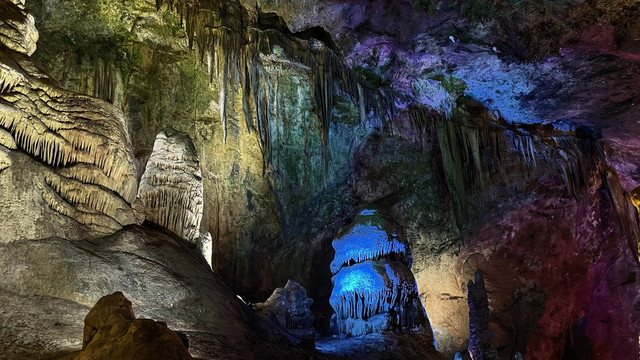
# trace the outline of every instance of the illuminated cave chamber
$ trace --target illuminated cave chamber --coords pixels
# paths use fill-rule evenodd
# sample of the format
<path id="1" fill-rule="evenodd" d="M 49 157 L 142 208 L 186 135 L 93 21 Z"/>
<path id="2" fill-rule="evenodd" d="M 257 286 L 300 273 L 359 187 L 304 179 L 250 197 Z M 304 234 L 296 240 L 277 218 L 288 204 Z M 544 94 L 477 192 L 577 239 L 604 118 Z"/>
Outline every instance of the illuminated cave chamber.
<path id="1" fill-rule="evenodd" d="M 335 257 L 331 264 L 333 289 L 330 299 L 330 303 L 335 312 L 331 320 L 333 333 L 349 336 L 356 336 L 394 329 L 407 329 L 429 323 L 419 297 L 415 279 L 411 270 L 411 255 L 409 247 L 397 231 L 393 231 L 380 210 L 372 206 L 361 211 L 348 231 L 334 240 Z"/>

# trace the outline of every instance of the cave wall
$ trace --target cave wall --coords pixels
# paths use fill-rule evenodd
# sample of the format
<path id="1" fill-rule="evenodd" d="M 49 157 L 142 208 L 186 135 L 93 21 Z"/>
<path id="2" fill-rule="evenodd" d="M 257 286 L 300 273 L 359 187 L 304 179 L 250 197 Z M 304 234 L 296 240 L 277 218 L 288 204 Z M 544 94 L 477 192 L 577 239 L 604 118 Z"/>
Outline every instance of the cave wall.
<path id="1" fill-rule="evenodd" d="M 311 55 L 311 41 L 288 39 L 275 29 L 248 33 L 244 22 L 256 22 L 257 13 L 239 4 L 228 4 L 224 18 L 214 11 L 212 21 L 226 21 L 244 36 L 255 37 L 250 46 L 263 46 L 264 53 L 254 53 L 221 35 L 211 41 L 222 41 L 210 50 L 199 40 L 189 49 L 190 38 L 180 24 L 180 16 L 188 16 L 145 1 L 115 2 L 48 2 L 33 1 L 28 4 L 30 10 L 39 18 L 42 37 L 48 39 L 35 55 L 42 65 L 65 87 L 110 101 L 125 112 L 140 176 L 150 153 L 156 133 L 170 126 L 189 135 L 193 139 L 203 169 L 204 203 L 202 226 L 212 234 L 214 247 L 212 264 L 215 271 L 246 297 L 259 300 L 291 277 L 309 278 L 300 268 L 310 269 L 313 258 L 305 258 L 306 249 L 292 240 L 302 236 L 303 230 L 298 225 L 300 215 L 318 194 L 339 198 L 350 171 L 350 157 L 357 145 L 380 122 L 369 115 L 370 106 L 358 98 L 355 79 L 335 85 L 333 81 L 318 84 L 317 73 L 319 67 L 332 72 L 341 65 L 332 63 L 308 66 L 304 57 L 330 58 L 331 50 L 321 48 Z M 322 124 L 315 100 L 317 90 L 331 94 L 328 112 L 333 120 L 326 127 Z M 252 74 L 253 85 L 243 82 L 237 73 L 240 65 Z M 285 255 L 300 259 L 294 266 L 280 260 Z M 300 54 L 291 54 L 282 47 L 301 47 Z M 228 84 L 221 90 L 218 76 L 228 76 Z M 315 228 L 324 227 L 330 218 L 320 217 Z M 256 96 L 247 95 L 241 83 L 252 89 Z M 260 275 L 266 266 L 274 276 Z M 257 104 L 258 92 L 262 102 Z"/>
<path id="2" fill-rule="evenodd" d="M 575 325 L 591 343 L 595 358 L 621 357 L 637 351 L 636 215 L 624 192 L 634 182 L 619 182 L 601 141 L 570 121 L 545 126 L 514 124 L 510 106 L 494 107 L 476 91 L 487 83 L 472 83 L 473 71 L 458 70 L 459 82 L 452 74 L 420 73 L 429 68 L 454 70 L 456 52 L 446 46 L 449 34 L 415 39 L 416 34 L 437 23 L 431 16 L 423 24 L 409 3 L 395 7 L 389 2 L 258 2 L 263 11 L 275 11 L 288 21 L 289 29 L 261 20 L 251 3 L 228 2 L 224 19 L 220 18 L 220 2 L 211 2 L 210 18 L 202 18 L 147 1 L 30 1 L 26 4 L 38 21 L 42 42 L 34 57 L 61 86 L 111 102 L 126 115 L 128 163 L 127 179 L 141 176 L 158 132 L 170 126 L 191 136 L 202 166 L 204 204 L 202 226 L 213 235 L 213 271 L 243 297 L 260 301 L 291 277 L 309 289 L 319 323 L 329 324 L 331 240 L 358 212 L 363 204 L 375 203 L 389 211 L 404 230 L 413 254 L 413 273 L 440 350 L 447 355 L 466 349 L 469 335 L 465 284 L 479 268 L 485 273 L 497 349 L 506 357 L 518 350 L 528 358 L 555 358 L 568 350 Z M 330 32 L 352 71 L 342 65 L 329 44 L 303 38 L 298 32 L 320 24 Z M 241 36 L 202 33 L 198 27 L 208 23 L 223 24 Z M 402 48 L 409 42 L 426 55 L 417 60 Z M 478 61 L 505 67 L 485 49 Z M 527 46 L 538 55 L 554 51 L 550 46 Z M 385 23 L 377 12 L 408 21 Z M 9 155 L 4 162 L 23 166 L 19 155 Z M 32 238 L 68 234 L 55 229 L 54 233 L 23 235 Z M 35 194 L 32 209 L 48 209 Z M 532 115 L 530 122 L 541 120 L 524 110 L 515 119 Z M 478 101 L 461 96 L 467 89 Z M 542 122 L 557 120 L 550 114 Z"/>

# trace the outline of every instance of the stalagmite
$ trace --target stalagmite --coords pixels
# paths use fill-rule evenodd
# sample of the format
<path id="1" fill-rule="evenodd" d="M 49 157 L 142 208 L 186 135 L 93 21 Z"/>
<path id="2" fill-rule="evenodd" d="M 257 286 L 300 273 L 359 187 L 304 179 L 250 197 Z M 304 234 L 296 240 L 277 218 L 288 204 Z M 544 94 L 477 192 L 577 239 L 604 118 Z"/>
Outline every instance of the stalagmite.
<path id="1" fill-rule="evenodd" d="M 334 240 L 333 244 L 336 254 L 330 270 L 335 274 L 332 280 L 334 287 L 330 299 L 330 303 L 335 312 L 332 322 L 336 333 L 356 336 L 396 328 L 400 329 L 418 326 L 428 321 L 420 300 L 414 276 L 410 269 L 411 259 L 409 250 L 405 243 L 401 242 L 397 234 L 386 229 L 386 224 L 376 208 L 368 208 L 360 213 L 351 229 L 344 235 Z"/>
<path id="2" fill-rule="evenodd" d="M 481 272 L 477 271 L 475 275 L 475 284 L 473 280 L 468 281 L 469 327 L 469 341 L 468 350 L 473 360 L 499 360 L 497 352 L 492 345 L 493 334 L 489 327 L 489 317 L 490 313 L 487 293 L 484 283 L 484 278 Z"/>
<path id="3" fill-rule="evenodd" d="M 203 189 L 200 165 L 196 150 L 189 136 L 172 129 L 168 129 L 157 134 L 153 150 L 141 180 L 138 196 L 142 202 L 147 220 L 171 231 L 195 246 L 200 236 L 200 225 L 203 209 Z M 210 253 L 206 261 L 211 262 Z M 207 248 L 203 243 L 203 248 Z"/>

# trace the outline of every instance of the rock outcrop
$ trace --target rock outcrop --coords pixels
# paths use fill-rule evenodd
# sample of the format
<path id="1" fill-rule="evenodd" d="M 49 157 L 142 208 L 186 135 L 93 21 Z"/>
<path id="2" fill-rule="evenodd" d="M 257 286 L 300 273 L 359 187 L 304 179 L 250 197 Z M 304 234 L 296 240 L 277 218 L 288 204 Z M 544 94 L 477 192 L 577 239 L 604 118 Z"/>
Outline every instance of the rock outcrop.
<path id="1" fill-rule="evenodd" d="M 84 322 L 83 348 L 81 352 L 63 357 L 64 360 L 90 360 L 129 359 L 143 360 L 148 359 L 185 360 L 192 359 L 179 336 L 168 328 L 165 323 L 158 322 L 146 319 L 136 319 L 133 311 L 132 304 L 121 292 L 116 292 L 100 299 L 87 315 Z"/>
<path id="2" fill-rule="evenodd" d="M 34 17 L 25 10 L 25 0 L 2 0 L 0 3 L 0 19 L 2 19 L 0 25 L 0 44 L 11 50 L 30 56 L 35 52 L 39 35 L 35 25 Z"/>
<path id="3" fill-rule="evenodd" d="M 525 358 L 588 357 L 606 359 L 638 354 L 639 303 L 637 214 L 625 192 L 640 185 L 638 131 L 640 55 L 637 0 L 579 1 L 197 0 L 147 1 L 56 0 L 4 1 L 0 1 L 0 57 L 0 239 L 3 267 L 0 271 L 2 314 L 1 347 L 10 359 L 47 357 L 40 348 L 62 353 L 79 347 L 68 334 L 100 295 L 122 289 L 140 309 L 187 334 L 194 356 L 253 357 L 255 318 L 234 298 L 263 299 L 292 277 L 308 288 L 320 333 L 328 328 L 332 301 L 345 315 L 377 313 L 369 298 L 413 297 L 425 305 L 441 352 L 449 358 L 469 347 L 468 281 L 479 268 L 484 274 L 492 312 L 488 325 L 502 359 L 522 351 Z M 136 227 L 120 228 L 140 220 L 130 206 L 137 192 L 135 164 L 151 154 L 156 134 L 169 125 L 190 136 L 200 161 L 203 196 L 198 248 L 207 248 L 211 234 L 212 270 L 235 291 L 232 296 L 212 275 L 203 261 L 166 234 Z M 376 285 L 366 300 L 351 295 L 331 300 L 331 243 L 365 204 L 377 203 L 401 225 L 406 241 L 350 244 L 346 240 L 332 266 L 340 273 L 364 276 L 361 282 Z M 403 334 L 368 334 L 361 343 L 376 343 L 362 358 L 375 357 L 378 349 L 403 347 L 410 359 L 425 339 L 408 345 Z M 29 60 L 35 33 L 25 7 L 35 14 L 42 39 L 35 59 L 64 87 L 108 102 L 64 91 Z M 353 328 L 384 327 L 399 317 L 396 305 L 382 307 L 397 314 L 358 319 Z M 356 355 L 359 342 L 351 338 L 343 343 Z M 183 209 L 164 215 L 181 216 Z"/>
<path id="4" fill-rule="evenodd" d="M 135 308 L 137 316 L 163 322 L 188 342 L 189 353 L 195 358 L 248 359 L 279 358 L 297 358 L 305 354 L 302 350 L 292 347 L 288 341 L 280 342 L 279 329 L 266 319 L 259 318 L 213 275 L 207 263 L 184 243 L 167 234 L 144 227 L 133 226 L 105 238 L 73 241 L 55 238 L 0 244 L 0 264 L 14 264 L 0 269 L 0 299 L 3 304 L 0 320 L 4 325 L 0 328 L 0 360 L 24 359 L 43 360 L 75 352 L 82 348 L 83 318 L 103 295 L 119 291 L 127 295 Z"/>
<path id="5" fill-rule="evenodd" d="M 289 280 L 284 288 L 277 288 L 269 298 L 265 302 L 254 304 L 253 308 L 276 322 L 285 330 L 296 338 L 301 340 L 303 344 L 313 346 L 315 337 L 315 331 L 313 324 L 315 319 L 310 308 L 313 303 L 313 299 L 308 298 L 306 289 L 294 281 Z"/>
<path id="6" fill-rule="evenodd" d="M 85 230 L 92 236 L 108 234 L 136 221 L 130 204 L 134 201 L 137 185 L 131 144 L 123 113 L 110 104 L 60 88 L 37 68 L 28 56 L 35 50 L 35 29 L 15 25 L 13 20 L 20 16 L 33 20 L 27 16 L 22 2 L 4 2 L 0 12 L 3 22 L 0 28 L 10 27 L 15 33 L 9 37 L 17 41 L 22 38 L 29 40 L 20 48 L 6 43 L 6 49 L 0 49 L 0 146 L 8 150 L 13 163 L 20 163 L 19 168 L 8 167 L 0 176 L 2 204 L 0 214 L 10 226 L 0 237 L 0 242 L 57 235 L 75 238 Z"/>
<path id="7" fill-rule="evenodd" d="M 468 350 L 472 360 L 500 360 L 497 353 L 492 344 L 493 335 L 489 325 L 489 320 L 490 312 L 487 294 L 484 283 L 484 277 L 479 270 L 475 275 L 475 282 L 470 280 L 467 287 L 468 291 L 469 317 L 469 343 Z"/>

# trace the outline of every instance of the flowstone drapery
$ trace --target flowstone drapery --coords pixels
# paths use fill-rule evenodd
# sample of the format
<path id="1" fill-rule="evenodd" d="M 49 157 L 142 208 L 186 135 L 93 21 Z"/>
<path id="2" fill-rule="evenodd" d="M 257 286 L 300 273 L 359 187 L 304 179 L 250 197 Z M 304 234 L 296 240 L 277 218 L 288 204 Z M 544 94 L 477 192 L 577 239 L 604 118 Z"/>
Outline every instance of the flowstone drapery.
<path id="1" fill-rule="evenodd" d="M 375 208 L 369 208 L 360 212 L 353 225 L 347 233 L 334 240 L 333 244 L 336 254 L 331 265 L 333 288 L 330 300 L 331 305 L 335 311 L 332 321 L 334 332 L 352 337 L 391 329 L 403 329 L 415 327 L 427 321 L 424 309 L 419 299 L 415 279 L 410 269 L 411 263 L 411 256 L 408 245 L 402 240 L 397 232 L 390 230 L 381 212 Z"/>

